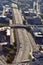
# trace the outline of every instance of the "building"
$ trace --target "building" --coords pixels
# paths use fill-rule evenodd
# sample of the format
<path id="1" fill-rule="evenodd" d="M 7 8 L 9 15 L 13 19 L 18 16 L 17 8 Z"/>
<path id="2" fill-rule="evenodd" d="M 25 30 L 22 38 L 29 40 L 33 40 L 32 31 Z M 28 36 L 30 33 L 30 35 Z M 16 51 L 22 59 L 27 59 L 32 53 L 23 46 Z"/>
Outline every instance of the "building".
<path id="1" fill-rule="evenodd" d="M 8 27 L 1 27 L 0 30 L 0 44 L 3 45 L 10 44 L 10 27 L 6 28 Z"/>

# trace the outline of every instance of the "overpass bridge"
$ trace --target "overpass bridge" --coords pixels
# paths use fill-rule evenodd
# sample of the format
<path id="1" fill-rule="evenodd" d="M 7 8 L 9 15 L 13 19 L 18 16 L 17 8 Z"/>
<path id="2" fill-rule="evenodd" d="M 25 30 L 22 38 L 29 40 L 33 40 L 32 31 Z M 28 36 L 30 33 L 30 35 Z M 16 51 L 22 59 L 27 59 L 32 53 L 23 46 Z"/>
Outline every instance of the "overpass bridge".
<path id="1" fill-rule="evenodd" d="M 8 27 L 15 28 L 25 28 L 34 27 L 32 26 L 37 27 L 43 27 L 43 25 L 29 25 L 17 24 L 13 24 Z"/>

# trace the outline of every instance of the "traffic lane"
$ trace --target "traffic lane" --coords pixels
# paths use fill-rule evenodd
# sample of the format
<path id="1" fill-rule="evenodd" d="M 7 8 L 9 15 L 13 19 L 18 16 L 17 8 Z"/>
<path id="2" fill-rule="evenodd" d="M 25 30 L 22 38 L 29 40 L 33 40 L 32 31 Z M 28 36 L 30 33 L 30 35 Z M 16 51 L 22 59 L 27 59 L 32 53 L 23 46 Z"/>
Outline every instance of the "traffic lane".
<path id="1" fill-rule="evenodd" d="M 21 30 L 18 30 L 18 34 L 19 34 L 19 40 L 20 40 L 20 49 L 19 49 L 19 53 L 18 53 L 16 61 L 20 62 L 21 61 L 24 60 L 24 57 L 25 59 L 28 59 L 28 54 L 31 48 L 30 48 L 30 44 L 28 44 L 29 42 L 27 42 L 28 41 L 28 38 L 27 37 L 25 37 L 26 35 L 24 35 L 25 34 L 25 32 L 23 32 L 24 31 L 24 29 Z M 25 49 L 27 51 L 27 54 L 25 54 Z M 26 55 L 26 57 L 24 55 Z M 26 49 L 26 48 L 28 48 Z M 27 38 L 27 39 L 26 39 Z M 28 50 L 27 49 L 28 49 Z"/>
<path id="2" fill-rule="evenodd" d="M 38 48 L 34 39 L 32 35 L 30 34 L 32 33 L 28 33 L 29 38 L 31 42 L 32 48 L 33 46 L 33 50 L 39 50 L 39 48 Z M 33 42 L 34 42 L 34 43 L 33 44 Z"/>
<path id="3" fill-rule="evenodd" d="M 22 23 L 22 18 L 20 12 L 19 13 L 18 9 L 13 9 L 13 11 L 14 15 L 13 16 L 15 15 L 15 19 L 16 23 L 18 23 L 22 24 L 23 22 Z"/>
<path id="4" fill-rule="evenodd" d="M 20 46 L 19 53 L 18 53 L 16 61 L 19 62 L 21 61 L 21 57 L 23 52 L 24 46 L 23 36 L 21 32 L 21 30 L 18 30 L 19 39 L 20 43 Z"/>
<path id="5" fill-rule="evenodd" d="M 28 55 L 31 51 L 32 48 L 31 43 L 27 34 L 27 31 L 25 29 L 23 30 L 25 39 L 24 42 L 25 49 L 24 53 L 23 60 L 28 60 Z"/>

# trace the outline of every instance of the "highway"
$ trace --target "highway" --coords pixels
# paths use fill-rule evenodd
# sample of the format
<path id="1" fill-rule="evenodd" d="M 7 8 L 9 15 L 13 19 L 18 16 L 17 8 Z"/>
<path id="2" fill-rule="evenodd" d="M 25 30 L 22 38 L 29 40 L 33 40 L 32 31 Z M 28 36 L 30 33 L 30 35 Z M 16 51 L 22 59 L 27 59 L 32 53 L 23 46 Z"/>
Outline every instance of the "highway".
<path id="1" fill-rule="evenodd" d="M 20 62 L 24 60 L 28 60 L 28 52 L 29 54 L 31 50 L 32 53 L 32 49 L 36 50 L 37 46 L 35 45 L 34 47 L 35 42 L 29 32 L 28 32 L 24 29 L 18 29 L 16 30 L 17 34 L 15 35 L 18 35 L 20 46 L 19 51 L 15 59 L 15 62 L 12 63 L 19 62 Z M 22 19 L 21 14 L 18 9 L 16 4 L 15 4 L 13 3 L 12 2 L 12 7 L 14 7 L 16 8 L 13 8 L 13 15 L 14 19 L 15 19 L 13 23 L 16 24 L 23 24 L 23 23 Z M 16 7 L 14 6 L 16 5 Z M 33 40 L 30 40 L 31 39 Z M 33 44 L 33 42 L 34 42 L 34 43 Z M 36 46 L 36 47 L 35 48 L 35 46 Z"/>
<path id="2" fill-rule="evenodd" d="M 26 44 L 30 41 L 27 42 L 26 35 L 28 34 L 25 34 L 25 30 L 23 29 L 17 29 L 16 32 L 18 33 L 20 46 L 19 52 L 16 59 L 16 62 L 20 62 L 23 57 L 21 56 L 24 56 L 25 48 L 26 48 Z M 13 13 L 15 16 L 14 15 L 16 23 L 15 21 L 14 23 L 18 24 L 22 24 L 23 23 L 20 12 L 19 13 L 18 9 L 13 9 Z M 27 45 L 27 47 L 28 46 L 30 45 Z M 31 49 L 32 48 L 30 48 L 30 49 Z M 29 51 L 29 50 L 28 49 L 28 51 Z M 26 54 L 25 53 L 25 55 L 26 55 Z M 29 48 L 29 47 L 28 47 L 28 48 Z"/>

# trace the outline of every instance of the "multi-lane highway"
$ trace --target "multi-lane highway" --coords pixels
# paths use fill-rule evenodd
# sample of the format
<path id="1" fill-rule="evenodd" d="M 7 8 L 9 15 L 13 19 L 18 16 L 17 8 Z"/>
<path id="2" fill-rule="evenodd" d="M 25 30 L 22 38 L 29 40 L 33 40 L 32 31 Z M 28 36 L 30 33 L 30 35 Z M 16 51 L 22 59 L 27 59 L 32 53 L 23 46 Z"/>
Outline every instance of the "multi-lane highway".
<path id="1" fill-rule="evenodd" d="M 27 55 L 24 53 L 26 48 L 26 44 L 29 44 L 29 41 L 28 38 L 26 37 L 27 36 L 27 34 L 25 34 L 26 30 L 23 29 L 18 29 L 16 30 L 17 33 L 19 38 L 19 43 L 20 43 L 20 49 L 19 49 L 19 52 L 16 59 L 16 62 L 20 62 L 22 59 L 23 58 L 24 54 Z M 18 9 L 15 9 L 15 8 L 13 9 L 13 14 L 14 14 L 15 20 L 16 22 L 15 22 L 16 24 L 22 24 L 24 22 L 22 20 L 21 14 Z M 28 49 L 29 52 L 29 49 L 31 49 L 31 48 L 29 48 L 30 45 L 27 45 L 28 47 L 27 49 Z M 25 59 L 25 60 L 27 60 Z M 15 5 L 15 4 L 14 4 Z M 28 40 L 28 41 L 27 40 Z M 29 48 L 29 49 L 28 48 Z M 27 52 L 28 53 L 28 52 Z M 27 56 L 28 56 L 28 55 Z"/>
<path id="2" fill-rule="evenodd" d="M 24 29 L 18 29 L 16 30 L 17 34 L 16 35 L 18 36 L 20 45 L 19 48 L 20 46 L 19 51 L 15 59 L 16 62 L 20 62 L 24 60 L 28 60 L 28 52 L 29 54 L 31 50 L 32 53 L 33 49 L 36 50 L 36 46 L 37 47 L 34 40 L 29 32 L 28 32 Z M 21 14 L 19 10 L 18 9 L 17 5 L 13 3 L 12 2 L 13 12 L 13 16 L 14 18 L 12 19 L 16 19 L 12 22 L 15 24 L 23 24 L 23 22 Z M 14 61 L 13 63 L 15 63 Z M 32 40 L 31 41 L 31 39 L 32 39 Z M 33 44 L 33 42 L 34 42 L 34 43 Z M 18 44 L 18 43 L 17 42 L 17 44 Z M 34 47 L 34 45 L 35 45 L 35 46 Z"/>

